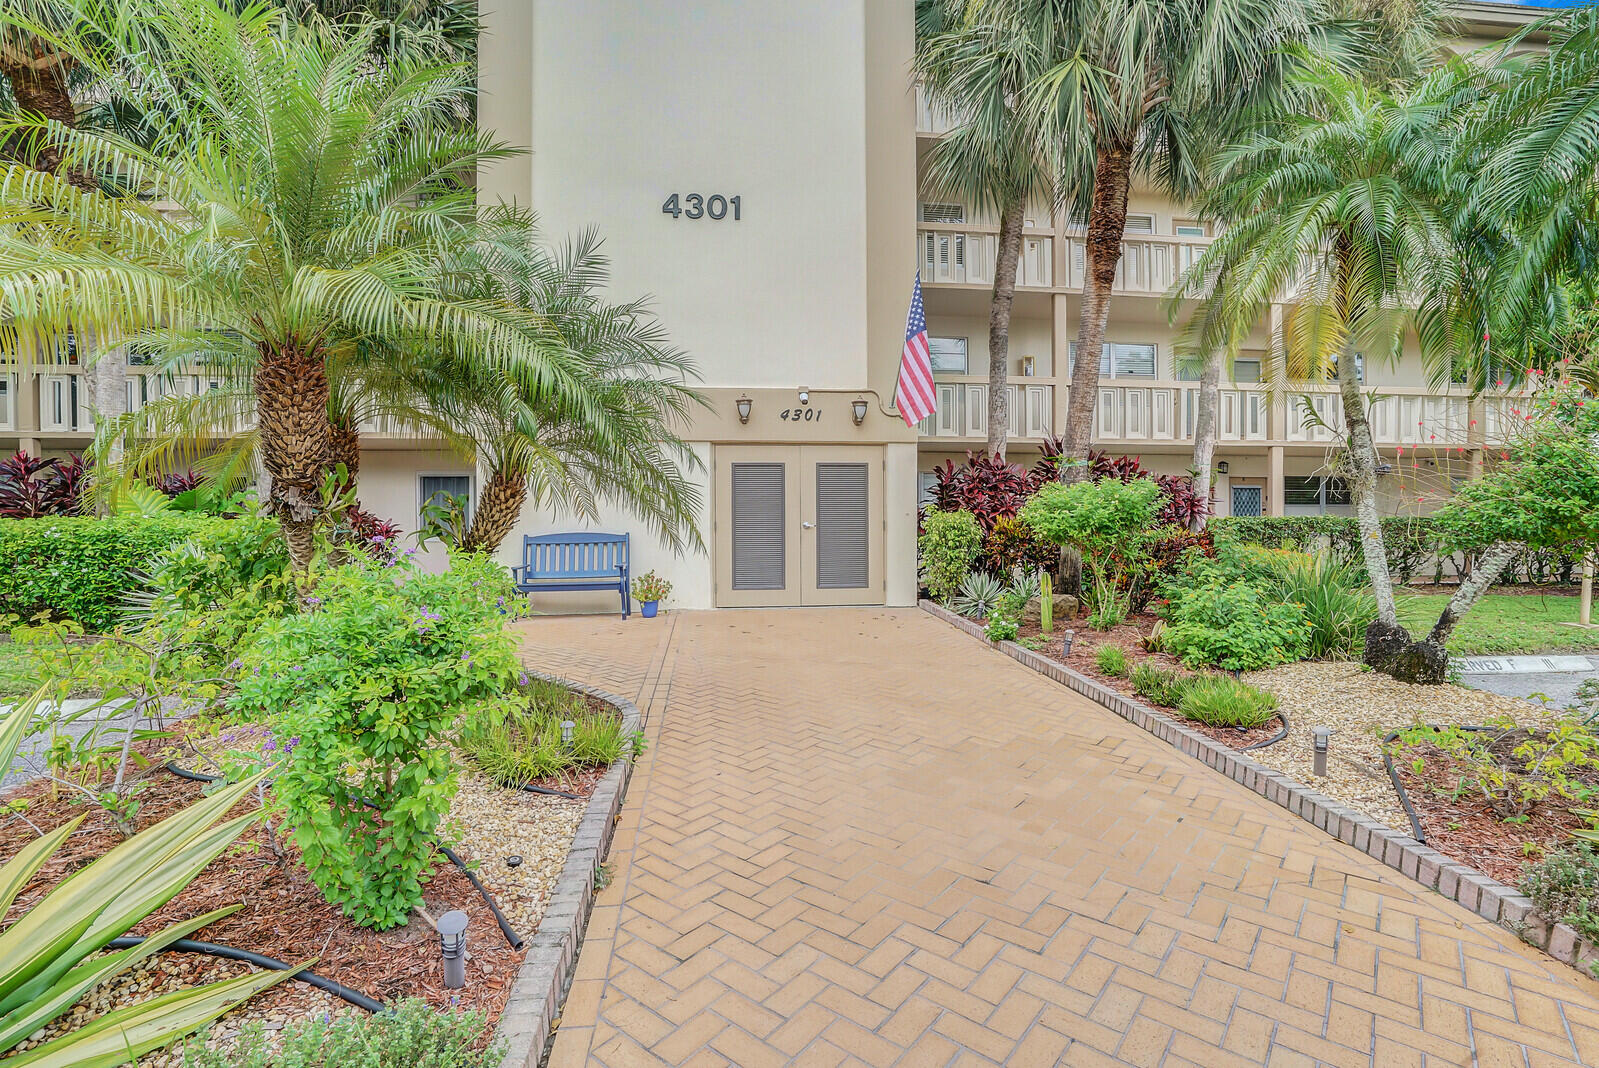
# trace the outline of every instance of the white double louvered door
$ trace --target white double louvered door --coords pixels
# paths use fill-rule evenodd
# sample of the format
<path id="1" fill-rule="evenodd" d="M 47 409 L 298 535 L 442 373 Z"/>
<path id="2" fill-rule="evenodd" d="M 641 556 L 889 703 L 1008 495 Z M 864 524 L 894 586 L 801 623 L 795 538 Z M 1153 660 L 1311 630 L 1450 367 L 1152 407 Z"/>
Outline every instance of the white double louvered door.
<path id="1" fill-rule="evenodd" d="M 717 604 L 725 607 L 872 604 L 883 603 L 882 450 L 877 447 L 827 446 L 717 447 L 716 452 L 716 532 Z"/>

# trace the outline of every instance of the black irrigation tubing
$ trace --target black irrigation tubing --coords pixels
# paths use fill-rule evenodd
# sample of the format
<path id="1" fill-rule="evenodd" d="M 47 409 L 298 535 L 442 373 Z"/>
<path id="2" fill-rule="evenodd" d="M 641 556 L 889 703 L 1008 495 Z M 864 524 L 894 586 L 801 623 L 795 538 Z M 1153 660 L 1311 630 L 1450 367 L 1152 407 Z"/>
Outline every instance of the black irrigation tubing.
<path id="1" fill-rule="evenodd" d="M 1281 730 L 1269 739 L 1241 747 L 1239 751 L 1250 751 L 1265 748 L 1275 744 L 1287 737 L 1290 727 L 1288 717 L 1280 711 L 1275 714 L 1282 722 Z"/>
<path id="2" fill-rule="evenodd" d="M 180 939 L 164 947 L 164 951 L 198 953 L 229 960 L 246 962 L 260 967 L 281 971 L 292 971 L 295 966 L 274 958 L 238 948 L 189 939 Z M 293 978 L 325 991 L 369 1012 L 376 1013 L 385 1011 L 386 1005 L 350 988 L 309 971 L 300 971 Z M 112 940 L 107 946 L 111 949 L 131 948 L 143 943 L 146 939 L 141 936 L 124 936 Z"/>
<path id="3" fill-rule="evenodd" d="M 1382 740 L 1382 753 L 1385 769 L 1406 813 L 1413 831 L 1413 837 L 1422 844 L 1428 844 L 1417 813 L 1414 808 L 1407 791 L 1398 773 L 1388 746 L 1403 733 L 1400 729 L 1388 733 Z M 1470 732 L 1485 731 L 1490 727 L 1458 725 L 1457 729 Z M 1432 724 L 1426 724 L 1431 729 L 1436 730 L 1445 729 Z"/>
<path id="4" fill-rule="evenodd" d="M 454 851 L 440 843 L 439 848 L 446 858 L 460 870 L 479 893 L 495 918 L 496 922 L 511 948 L 521 950 L 526 943 L 511 925 L 488 889 Z M 193 771 L 170 762 L 165 765 L 166 770 L 186 780 L 208 783 L 220 781 L 222 777 Z M 371 807 L 376 807 L 373 802 L 363 799 Z"/>
<path id="5" fill-rule="evenodd" d="M 523 791 L 544 795 L 555 796 L 568 799 L 581 800 L 581 795 L 574 793 L 551 788 L 542 787 L 529 784 L 523 784 L 518 788 Z"/>

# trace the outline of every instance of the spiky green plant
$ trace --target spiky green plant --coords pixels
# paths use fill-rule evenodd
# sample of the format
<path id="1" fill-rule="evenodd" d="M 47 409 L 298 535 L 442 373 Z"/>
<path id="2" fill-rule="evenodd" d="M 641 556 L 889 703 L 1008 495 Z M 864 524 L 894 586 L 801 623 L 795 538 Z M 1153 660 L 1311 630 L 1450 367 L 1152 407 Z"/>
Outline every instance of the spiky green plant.
<path id="1" fill-rule="evenodd" d="M 260 818 L 259 809 L 228 820 L 225 814 L 254 790 L 261 775 L 224 788 L 130 838 L 66 877 L 0 934 L 0 1053 L 6 1052 L 66 1012 L 90 989 L 125 971 L 157 951 L 242 907 L 228 906 L 168 927 L 136 946 L 101 955 L 104 948 L 168 902 Z M 166 1045 L 212 1021 L 256 993 L 291 977 L 298 970 L 261 972 L 178 991 L 114 1010 L 4 1062 L 18 1068 L 111 1068 Z M 81 815 L 22 847 L 0 869 L 0 916 L 84 819 Z M 30 731 L 45 689 L 17 705 L 0 723 L 0 767 L 10 767 L 21 739 Z"/>

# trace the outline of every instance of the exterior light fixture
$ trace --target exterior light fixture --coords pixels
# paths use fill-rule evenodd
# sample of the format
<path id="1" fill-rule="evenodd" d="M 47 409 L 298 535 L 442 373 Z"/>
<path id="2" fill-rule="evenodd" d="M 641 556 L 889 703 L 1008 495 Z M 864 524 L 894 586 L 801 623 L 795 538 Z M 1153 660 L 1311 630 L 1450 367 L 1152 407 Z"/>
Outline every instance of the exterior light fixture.
<path id="1" fill-rule="evenodd" d="M 807 388 L 801 387 L 798 392 L 798 400 L 801 405 L 808 405 L 809 401 L 809 392 Z"/>
<path id="2" fill-rule="evenodd" d="M 575 722 L 571 720 L 563 720 L 561 724 L 562 743 L 564 747 L 570 748 L 572 743 L 575 726 Z"/>
<path id="3" fill-rule="evenodd" d="M 1384 463 L 1376 465 L 1375 473 L 1381 475 L 1389 474 L 1393 472 L 1394 468 L 1393 464 Z"/>
<path id="4" fill-rule="evenodd" d="M 1324 727 L 1317 727 L 1312 729 L 1314 751 L 1313 764 L 1313 774 L 1319 777 L 1325 777 L 1327 773 L 1328 752 L 1330 745 L 1331 729 Z"/>
<path id="5" fill-rule="evenodd" d="M 444 984 L 447 989 L 462 989 L 465 984 L 466 929 L 468 924 L 468 914 L 460 910 L 452 910 L 439 917 L 436 927 L 441 939 L 441 955 L 443 960 Z"/>
<path id="6" fill-rule="evenodd" d="M 854 424 L 858 426 L 862 425 L 868 413 L 868 404 L 866 400 L 858 398 L 853 401 L 851 407 Z"/>
<path id="7" fill-rule="evenodd" d="M 753 401 L 746 395 L 741 395 L 735 402 L 738 417 L 741 424 L 747 424 L 750 418 Z"/>
<path id="8" fill-rule="evenodd" d="M 1219 474 L 1226 475 L 1229 471 L 1229 462 L 1224 460 L 1217 463 L 1217 470 Z"/>

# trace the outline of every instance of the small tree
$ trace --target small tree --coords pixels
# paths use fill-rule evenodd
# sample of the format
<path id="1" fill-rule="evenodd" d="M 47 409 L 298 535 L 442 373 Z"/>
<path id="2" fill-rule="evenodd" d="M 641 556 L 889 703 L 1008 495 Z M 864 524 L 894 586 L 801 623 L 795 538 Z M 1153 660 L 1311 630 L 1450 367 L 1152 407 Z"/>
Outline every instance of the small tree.
<path id="1" fill-rule="evenodd" d="M 1123 572 L 1136 566 L 1157 527 L 1156 522 L 1162 497 L 1160 485 L 1144 478 L 1126 482 L 1106 479 L 1069 485 L 1048 483 L 1021 509 L 1020 516 L 1024 523 L 1040 536 L 1056 544 L 1076 550 L 1091 581 L 1085 585 L 1093 624 L 1107 630 L 1123 620 L 1127 614 L 1133 583 L 1126 584 L 1127 593 L 1118 595 L 1119 580 Z"/>

